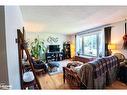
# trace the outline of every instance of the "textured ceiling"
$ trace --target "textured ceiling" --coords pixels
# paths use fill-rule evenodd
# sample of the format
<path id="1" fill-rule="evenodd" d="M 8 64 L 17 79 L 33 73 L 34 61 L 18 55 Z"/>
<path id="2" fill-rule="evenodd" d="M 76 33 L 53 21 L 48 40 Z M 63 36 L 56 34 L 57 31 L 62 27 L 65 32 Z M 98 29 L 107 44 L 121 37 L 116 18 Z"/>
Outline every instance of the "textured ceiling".
<path id="1" fill-rule="evenodd" d="M 127 17 L 127 7 L 121 6 L 123 7 L 103 6 L 21 6 L 21 9 L 23 17 L 25 24 L 26 31 L 31 32 L 50 32 L 54 33 L 71 34 L 76 33 L 84 30 L 102 25 L 111 23 L 123 20 Z"/>

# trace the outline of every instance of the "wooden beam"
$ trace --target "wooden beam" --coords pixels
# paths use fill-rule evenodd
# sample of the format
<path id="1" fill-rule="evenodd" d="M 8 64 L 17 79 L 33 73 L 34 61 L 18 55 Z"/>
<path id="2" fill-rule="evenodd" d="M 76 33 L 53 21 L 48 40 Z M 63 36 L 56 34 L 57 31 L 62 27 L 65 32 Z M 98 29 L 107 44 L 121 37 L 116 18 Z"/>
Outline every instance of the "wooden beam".
<path id="1" fill-rule="evenodd" d="M 20 78 L 20 81 L 21 89 L 23 89 L 23 81 L 22 68 L 22 62 L 21 58 L 22 60 L 21 51 L 21 44 L 20 35 L 20 31 L 21 30 L 17 29 L 17 35 L 18 47 L 18 53 L 19 65 Z"/>

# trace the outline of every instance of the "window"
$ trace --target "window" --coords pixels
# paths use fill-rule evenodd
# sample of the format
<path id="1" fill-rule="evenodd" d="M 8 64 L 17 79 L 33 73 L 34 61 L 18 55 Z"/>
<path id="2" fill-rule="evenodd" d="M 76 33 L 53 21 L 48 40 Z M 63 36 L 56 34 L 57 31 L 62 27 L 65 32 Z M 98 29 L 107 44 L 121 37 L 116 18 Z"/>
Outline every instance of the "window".
<path id="1" fill-rule="evenodd" d="M 95 35 L 84 36 L 83 39 L 84 44 L 83 49 L 84 47 L 83 53 L 84 55 L 89 56 L 97 56 L 97 34 L 93 34 Z"/>
<path id="2" fill-rule="evenodd" d="M 76 40 L 76 44 L 77 42 L 76 46 L 76 50 L 77 54 L 79 54 L 85 56 L 95 57 L 102 56 L 103 55 L 104 45 L 104 41 L 103 43 L 104 38 L 103 33 L 105 32 L 101 31 L 96 31 L 98 32 L 89 33 L 87 34 L 77 35 Z"/>

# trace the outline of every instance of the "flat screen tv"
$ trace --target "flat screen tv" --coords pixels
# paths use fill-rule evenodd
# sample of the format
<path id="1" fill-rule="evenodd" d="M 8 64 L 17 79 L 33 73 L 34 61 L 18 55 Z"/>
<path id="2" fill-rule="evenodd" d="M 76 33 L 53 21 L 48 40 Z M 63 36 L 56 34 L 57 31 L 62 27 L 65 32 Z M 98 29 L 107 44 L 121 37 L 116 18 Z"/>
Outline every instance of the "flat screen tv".
<path id="1" fill-rule="evenodd" d="M 59 45 L 49 45 L 49 52 L 59 52 L 60 50 Z"/>

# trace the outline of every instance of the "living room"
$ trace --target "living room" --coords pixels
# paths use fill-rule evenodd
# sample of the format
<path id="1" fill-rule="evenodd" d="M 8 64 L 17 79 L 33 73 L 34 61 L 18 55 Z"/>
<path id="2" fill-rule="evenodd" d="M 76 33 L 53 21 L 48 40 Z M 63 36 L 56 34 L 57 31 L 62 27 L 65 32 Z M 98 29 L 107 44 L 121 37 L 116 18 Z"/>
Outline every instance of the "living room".
<path id="1" fill-rule="evenodd" d="M 80 88 L 85 87 L 83 89 L 89 88 L 87 84 L 74 87 L 71 88 L 68 81 L 66 76 L 64 84 L 64 71 L 63 67 L 68 66 L 68 63 L 75 63 L 70 65 L 76 65 L 77 68 L 80 69 L 82 65 L 91 62 L 91 61 L 118 53 L 124 55 L 124 59 L 120 59 L 125 62 L 127 57 L 126 44 L 124 45 L 124 41 L 126 43 L 126 39 L 123 39 L 124 35 L 126 35 L 126 22 L 127 12 L 126 14 L 127 7 L 123 6 L 64 6 L 8 6 L 2 6 L 0 11 L 2 15 L 0 19 L 6 24 L 0 28 L 6 33 L 0 35 L 2 39 L 6 39 L 6 43 L 2 42 L 2 47 L 1 51 L 4 51 L 6 58 L 1 59 L 3 63 L 7 63 L 6 65 L 2 63 L 4 70 L 0 71 L 1 75 L 5 71 L 5 77 L 0 81 L 5 81 L 5 84 L 8 84 L 12 86 L 11 89 L 34 89 L 31 82 L 37 78 L 38 81 L 36 85 L 41 85 L 41 89 L 82 89 Z M 31 81 L 26 79 L 28 75 L 26 76 L 20 72 L 22 69 L 20 62 L 26 60 L 30 62 L 25 46 L 22 48 L 18 49 L 17 29 L 23 33 L 25 41 L 25 44 L 27 44 L 27 49 L 32 59 L 34 60 L 35 64 L 41 63 L 44 64 L 41 69 L 40 65 L 35 68 L 31 71 L 27 70 L 32 77 Z M 126 82 L 117 81 L 105 89 L 127 89 Z M 25 53 L 23 56 L 24 60 L 19 59 L 19 50 L 23 48 Z M 75 74 L 74 72 L 70 72 L 73 74 L 68 80 L 72 82 Z M 25 85 L 28 83 L 21 85 L 24 81 L 28 82 L 29 81 L 30 85 Z M 31 66 L 25 65 L 25 68 L 31 68 Z M 84 82 L 79 78 L 80 81 L 74 80 L 76 82 Z M 101 86 L 97 89 L 103 89 Z M 11 51 L 15 48 L 15 52 Z M 16 74 L 14 78 L 13 74 Z M 11 46 L 13 48 L 8 48 Z M 69 71 L 65 73 L 68 74 Z M 35 74 L 33 73 L 30 72 L 35 72 Z M 79 66 L 77 66 L 77 62 Z M 71 66 L 73 70 L 73 66 Z M 22 78 L 22 83 L 21 81 Z M 31 87 L 26 87 L 29 86 Z"/>

